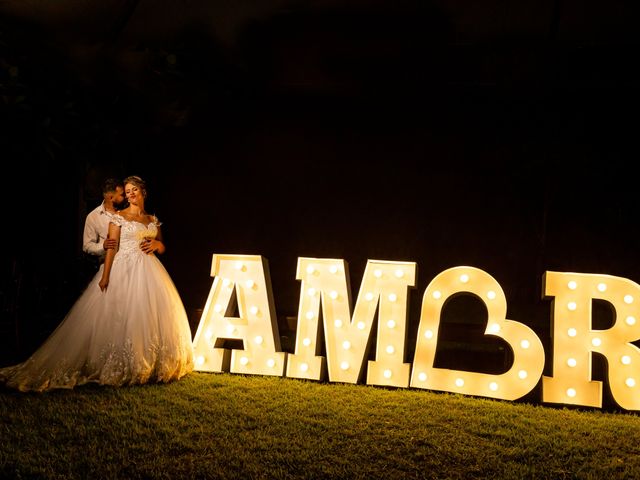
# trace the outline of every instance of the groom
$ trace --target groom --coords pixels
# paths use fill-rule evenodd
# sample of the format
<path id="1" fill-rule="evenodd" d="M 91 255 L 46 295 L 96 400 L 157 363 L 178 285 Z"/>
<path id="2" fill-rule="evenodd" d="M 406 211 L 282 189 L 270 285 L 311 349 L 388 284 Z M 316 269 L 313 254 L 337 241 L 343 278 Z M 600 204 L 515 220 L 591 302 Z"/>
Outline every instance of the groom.
<path id="1" fill-rule="evenodd" d="M 103 198 L 103 202 L 88 214 L 85 221 L 83 236 L 83 251 L 88 254 L 97 259 L 99 264 L 103 262 L 106 254 L 106 250 L 111 249 L 116 247 L 116 239 L 107 239 L 109 223 L 109 215 L 118 211 L 124 205 L 124 189 L 121 181 L 109 177 L 103 184 L 102 190 Z"/>

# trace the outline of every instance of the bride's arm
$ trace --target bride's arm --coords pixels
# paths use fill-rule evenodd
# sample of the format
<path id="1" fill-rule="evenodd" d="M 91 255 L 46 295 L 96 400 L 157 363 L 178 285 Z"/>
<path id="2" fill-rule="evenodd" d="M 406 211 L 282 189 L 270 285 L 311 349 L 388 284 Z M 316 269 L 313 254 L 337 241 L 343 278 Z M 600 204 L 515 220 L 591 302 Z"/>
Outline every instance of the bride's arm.
<path id="1" fill-rule="evenodd" d="M 157 247 L 155 251 L 159 254 L 163 254 L 165 252 L 166 248 L 163 241 L 162 237 L 162 233 L 159 225 L 157 228 L 157 234 L 155 239 L 156 243 L 156 247 Z"/>
<path id="2" fill-rule="evenodd" d="M 115 239 L 116 243 L 116 247 L 111 249 L 107 250 L 104 264 L 104 268 L 102 276 L 99 285 L 100 289 L 104 292 L 107 288 L 109 283 L 110 272 L 113 262 L 115 255 L 119 248 L 120 231 L 120 227 L 110 222 L 109 229 L 107 238 L 111 239 Z"/>

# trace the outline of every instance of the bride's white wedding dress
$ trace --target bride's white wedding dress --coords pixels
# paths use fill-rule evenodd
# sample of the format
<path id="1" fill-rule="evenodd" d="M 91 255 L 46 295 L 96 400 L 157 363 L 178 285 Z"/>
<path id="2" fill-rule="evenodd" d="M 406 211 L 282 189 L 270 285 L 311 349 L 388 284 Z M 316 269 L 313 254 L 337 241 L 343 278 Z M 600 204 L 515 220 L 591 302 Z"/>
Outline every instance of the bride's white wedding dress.
<path id="1" fill-rule="evenodd" d="M 157 235 L 157 219 L 148 225 L 125 220 L 122 216 L 115 214 L 110 221 L 121 226 L 120 245 L 113 262 L 108 288 L 103 293 L 98 285 L 104 266 L 97 273 L 61 323 L 37 351 L 23 363 L 0 369 L 0 384 L 23 391 L 42 391 L 58 388 L 69 388 L 90 382 L 116 386 L 153 382 L 166 382 L 178 379 L 193 370 L 193 357 L 191 331 L 185 309 L 173 282 L 163 265 L 154 254 L 145 254 L 139 246 L 142 237 Z"/>

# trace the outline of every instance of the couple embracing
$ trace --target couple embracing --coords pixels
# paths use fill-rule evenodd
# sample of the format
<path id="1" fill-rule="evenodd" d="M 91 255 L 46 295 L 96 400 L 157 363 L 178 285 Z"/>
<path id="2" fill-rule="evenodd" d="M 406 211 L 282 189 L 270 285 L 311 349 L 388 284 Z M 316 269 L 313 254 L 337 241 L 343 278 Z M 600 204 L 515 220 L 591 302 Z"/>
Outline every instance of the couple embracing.
<path id="1" fill-rule="evenodd" d="M 139 176 L 129 176 L 123 182 L 128 207 L 117 212 L 112 206 L 122 200 L 122 186 L 113 185 L 113 195 L 104 197 L 108 201 L 96 210 L 101 216 L 93 221 L 91 212 L 85 226 L 84 251 L 101 255 L 104 251 L 104 260 L 96 274 L 60 324 L 36 352 L 23 363 L 0 369 L 0 384 L 21 391 L 44 391 L 59 388 L 69 388 L 88 383 L 117 386 L 177 380 L 193 370 L 192 338 L 186 312 L 174 283 L 156 255 L 165 252 L 159 220 L 145 211 L 146 184 Z M 98 236 L 91 242 L 92 227 L 108 223 L 108 234 L 101 243 Z"/>

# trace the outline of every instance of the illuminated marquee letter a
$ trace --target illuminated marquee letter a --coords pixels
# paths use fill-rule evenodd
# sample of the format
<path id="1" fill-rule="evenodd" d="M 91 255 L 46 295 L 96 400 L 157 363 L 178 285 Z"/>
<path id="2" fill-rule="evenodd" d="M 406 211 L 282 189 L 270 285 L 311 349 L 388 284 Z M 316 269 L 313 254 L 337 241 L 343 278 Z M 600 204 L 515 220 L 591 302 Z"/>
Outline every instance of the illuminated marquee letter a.
<path id="1" fill-rule="evenodd" d="M 194 339 L 195 370 L 217 372 L 226 371 L 229 366 L 232 373 L 269 375 L 283 376 L 287 353 L 280 352 L 280 340 L 267 261 L 262 256 L 238 255 L 213 255 L 211 275 L 215 277 Z M 229 360 L 229 350 L 222 347 L 225 339 L 243 341 L 244 349 L 233 349 Z M 239 317 L 230 317 L 237 302 Z"/>

